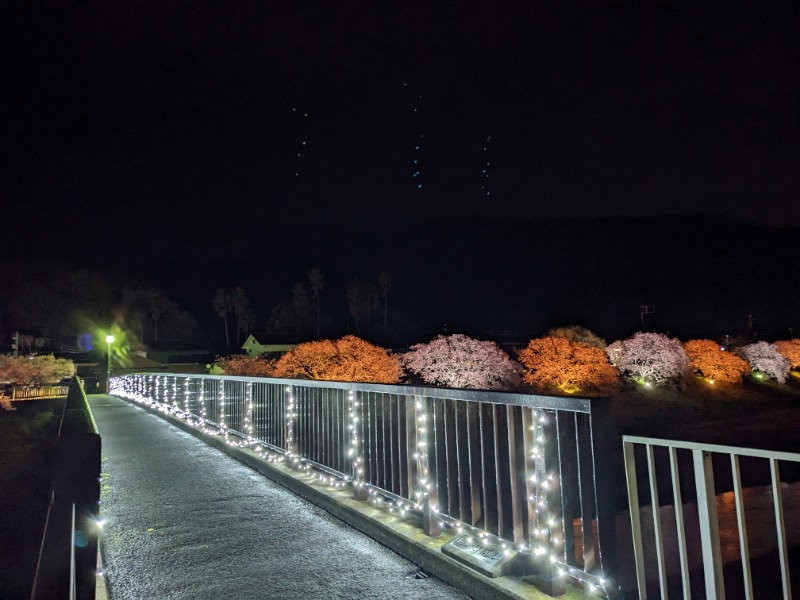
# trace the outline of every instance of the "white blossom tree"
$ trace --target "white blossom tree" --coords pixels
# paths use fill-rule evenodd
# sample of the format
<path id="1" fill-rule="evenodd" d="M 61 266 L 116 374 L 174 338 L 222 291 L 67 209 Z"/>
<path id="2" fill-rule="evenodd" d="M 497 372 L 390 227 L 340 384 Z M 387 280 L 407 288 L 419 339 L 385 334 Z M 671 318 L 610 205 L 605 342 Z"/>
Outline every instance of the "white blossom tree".
<path id="1" fill-rule="evenodd" d="M 643 384 L 664 385 L 675 384 L 688 374 L 690 362 L 680 341 L 662 334 L 643 332 L 639 332 L 627 339 L 613 342 L 605 349 L 610 361 L 613 366 L 617 367 L 623 376 Z"/>
<path id="2" fill-rule="evenodd" d="M 520 384 L 522 367 L 493 342 L 476 340 L 462 334 L 441 335 L 428 342 L 411 346 L 410 351 L 400 357 L 401 362 L 406 369 L 417 374 L 427 383 L 457 388 L 498 389 L 514 387 Z"/>
<path id="3" fill-rule="evenodd" d="M 785 383 L 787 373 L 791 367 L 791 361 L 779 352 L 778 348 L 773 344 L 762 341 L 744 346 L 736 350 L 737 354 L 749 363 L 751 369 L 757 378 L 760 374 L 769 378 L 774 379 L 781 384 Z"/>

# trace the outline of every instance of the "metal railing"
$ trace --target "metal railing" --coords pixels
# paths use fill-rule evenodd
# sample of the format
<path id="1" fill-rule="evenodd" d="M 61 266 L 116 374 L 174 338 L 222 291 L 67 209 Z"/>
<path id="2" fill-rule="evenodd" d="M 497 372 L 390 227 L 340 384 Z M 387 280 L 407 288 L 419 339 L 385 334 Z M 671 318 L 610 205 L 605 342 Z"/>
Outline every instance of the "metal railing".
<path id="1" fill-rule="evenodd" d="M 69 385 L 60 385 L 58 386 L 46 386 L 30 387 L 10 386 L 12 400 L 47 398 L 66 396 L 68 392 Z"/>
<path id="2" fill-rule="evenodd" d="M 421 516 L 423 531 L 438 536 L 442 527 L 473 536 L 513 557 L 514 569 L 537 576 L 546 592 L 557 593 L 567 580 L 606 596 L 615 590 L 605 575 L 615 570 L 614 510 L 598 487 L 610 461 L 597 459 L 603 431 L 597 424 L 603 401 L 511 393 L 389 385 L 260 378 L 158 374 L 134 374 L 112 378 L 111 393 L 169 413 L 208 433 L 224 436 L 228 444 L 248 447 L 266 459 L 308 471 L 330 486 L 351 486 L 356 499 L 369 500 L 391 512 Z"/>
<path id="3" fill-rule="evenodd" d="M 74 377 L 69 387 L 61 421 L 52 469 L 53 488 L 31 596 L 32 600 L 62 598 L 95 599 L 98 538 L 98 517 L 100 494 L 101 456 L 101 441 L 80 378 Z"/>
<path id="4" fill-rule="evenodd" d="M 647 480 L 652 517 L 652 532 L 659 591 L 662 598 L 668 598 L 668 581 L 666 532 L 662 523 L 663 506 L 671 504 L 674 510 L 676 542 L 680 574 L 680 586 L 684 598 L 691 598 L 690 569 L 687 549 L 688 527 L 684 512 L 686 500 L 696 500 L 705 594 L 707 598 L 724 598 L 723 559 L 720 543 L 720 524 L 718 516 L 713 457 L 728 458 L 730 466 L 730 484 L 735 501 L 735 513 L 745 599 L 754 598 L 750 548 L 745 516 L 745 498 L 740 458 L 747 457 L 765 459 L 768 465 L 778 560 L 780 564 L 780 586 L 785 599 L 791 599 L 790 564 L 787 549 L 787 534 L 779 464 L 784 461 L 800 464 L 800 454 L 623 435 L 623 444 L 636 574 L 640 599 L 647 599 L 645 547 L 640 508 L 639 484 L 637 476 L 636 448 L 640 448 L 640 462 L 639 479 Z M 681 465 L 688 474 L 690 465 L 694 472 L 694 486 L 681 492 Z M 663 485 L 666 478 L 668 491 L 665 495 Z M 656 448 L 664 448 L 657 456 Z M 669 475 L 659 477 L 659 471 Z M 684 484 L 688 478 L 684 472 Z"/>

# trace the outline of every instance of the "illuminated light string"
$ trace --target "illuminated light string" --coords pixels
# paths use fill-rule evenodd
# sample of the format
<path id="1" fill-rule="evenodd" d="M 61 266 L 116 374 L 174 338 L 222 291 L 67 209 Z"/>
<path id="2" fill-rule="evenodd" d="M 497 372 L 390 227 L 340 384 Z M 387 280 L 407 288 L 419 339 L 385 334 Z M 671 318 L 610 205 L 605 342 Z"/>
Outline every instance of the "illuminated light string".
<path id="1" fill-rule="evenodd" d="M 515 544 L 496 535 L 438 512 L 438 507 L 431 505 L 431 511 L 436 514 L 441 526 L 469 536 L 468 541 L 477 541 L 485 545 L 497 545 L 507 556 L 515 549 L 520 552 L 530 553 L 552 563 L 556 576 L 570 579 L 588 592 L 607 595 L 611 581 L 565 564 L 559 557 L 563 555 L 562 522 L 550 510 L 548 504 L 549 493 L 558 489 L 558 476 L 546 470 L 544 451 L 546 446 L 545 427 L 550 417 L 545 412 L 531 409 L 533 418 L 530 430 L 530 453 L 526 458 L 533 473 L 529 478 L 534 490 L 529 499 L 533 512 L 534 525 L 527 542 Z M 295 442 L 297 405 L 291 386 L 285 386 L 286 400 L 287 453 L 283 454 L 267 449 L 255 439 L 252 427 L 252 418 L 245 417 L 247 439 L 242 438 L 241 445 L 253 445 L 253 452 L 268 462 L 278 464 L 290 460 L 294 466 L 300 465 L 313 482 L 338 489 L 351 483 L 355 487 L 365 487 L 372 504 L 402 518 L 420 512 L 429 498 L 433 484 L 429 479 L 428 463 L 429 453 L 425 439 L 429 426 L 429 417 L 423 397 L 415 397 L 415 415 L 417 430 L 417 447 L 414 454 L 419 475 L 415 493 L 416 500 L 397 497 L 392 494 L 366 484 L 364 480 L 364 467 L 359 434 L 360 404 L 354 391 L 348 392 L 351 439 L 348 454 L 352 460 L 352 478 L 315 471 L 296 454 Z M 114 378 L 111 391 L 116 395 L 125 397 L 165 412 L 171 412 L 172 405 L 165 402 L 166 377 L 133 375 Z M 205 415 L 204 386 L 202 381 L 197 391 L 201 415 L 198 426 L 208 433 L 215 435 L 223 434 L 230 441 L 225 423 L 225 407 L 224 380 L 220 380 L 218 396 L 220 404 L 220 429 L 206 428 Z M 248 384 L 245 397 L 248 413 L 252 416 L 253 402 L 252 384 Z M 191 416 L 189 410 L 179 411 L 179 416 L 188 422 Z M 147 396 L 148 388 L 156 399 Z M 188 409 L 188 399 L 183 406 Z"/>
<path id="2" fill-rule="evenodd" d="M 253 409 L 252 386 L 252 382 L 247 382 L 246 387 L 246 399 L 247 411 L 245 415 L 245 430 L 247 434 L 247 440 L 249 444 L 255 442 L 253 427 L 252 422 Z"/>
<path id="3" fill-rule="evenodd" d="M 427 436 L 428 430 L 428 417 L 425 403 L 420 396 L 415 398 L 415 411 L 417 438 L 416 451 L 413 455 L 417 462 L 417 471 L 419 474 L 417 488 L 415 495 L 417 499 L 417 508 L 423 508 L 425 504 L 430 501 L 431 483 L 429 479 L 429 470 Z M 431 506 L 432 512 L 438 512 L 437 507 Z"/>
<path id="4" fill-rule="evenodd" d="M 350 447 L 348 451 L 348 456 L 351 460 L 352 468 L 352 486 L 357 490 L 364 487 L 364 474 L 363 457 L 360 452 L 359 427 L 358 428 L 360 409 L 359 411 L 360 403 L 356 397 L 354 391 L 350 390 L 348 393 L 350 441 Z"/>

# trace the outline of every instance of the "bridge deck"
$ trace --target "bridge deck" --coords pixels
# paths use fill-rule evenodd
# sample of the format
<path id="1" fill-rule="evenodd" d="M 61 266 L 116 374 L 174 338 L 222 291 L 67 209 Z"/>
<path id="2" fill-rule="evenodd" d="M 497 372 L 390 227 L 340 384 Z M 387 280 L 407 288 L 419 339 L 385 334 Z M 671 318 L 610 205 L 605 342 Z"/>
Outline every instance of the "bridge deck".
<path id="1" fill-rule="evenodd" d="M 90 396 L 90 404 L 103 440 L 102 516 L 108 521 L 101 545 L 111 598 L 137 599 L 170 598 L 216 599 L 223 598 L 465 598 L 464 594 L 435 578 L 418 578 L 419 568 L 331 515 L 192 436 L 130 403 L 104 395 Z"/>

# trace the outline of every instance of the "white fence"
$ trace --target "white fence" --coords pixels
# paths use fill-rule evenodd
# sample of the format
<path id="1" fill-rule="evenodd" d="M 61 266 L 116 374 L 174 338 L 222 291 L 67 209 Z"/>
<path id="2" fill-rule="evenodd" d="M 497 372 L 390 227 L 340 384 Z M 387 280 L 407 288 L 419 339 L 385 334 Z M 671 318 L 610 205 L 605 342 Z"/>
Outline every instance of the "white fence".
<path id="1" fill-rule="evenodd" d="M 690 571 L 687 543 L 689 528 L 684 517 L 685 496 L 697 501 L 697 517 L 702 558 L 705 598 L 725 599 L 725 586 L 723 578 L 723 559 L 720 544 L 720 524 L 718 516 L 713 456 L 730 464 L 729 482 L 735 502 L 735 517 L 745 599 L 754 598 L 753 573 L 751 566 L 751 549 L 748 536 L 740 459 L 745 457 L 763 459 L 764 476 L 768 473 L 772 509 L 780 580 L 773 590 L 776 598 L 782 589 L 783 599 L 791 599 L 790 563 L 787 548 L 787 532 L 780 472 L 781 462 L 800 463 L 800 454 L 631 436 L 623 436 L 623 441 L 636 573 L 640 599 L 645 600 L 647 596 L 645 557 L 647 551 L 641 518 L 639 485 L 637 479 L 636 453 L 640 454 L 640 478 L 648 481 L 652 524 L 652 543 L 655 547 L 655 565 L 661 598 L 668 598 L 668 546 L 677 545 L 682 598 L 691 598 Z M 664 544 L 667 533 L 661 524 L 665 505 L 673 506 L 675 522 L 675 544 Z M 682 493 L 681 484 L 682 467 L 684 471 L 693 470 L 694 485 Z M 667 484 L 668 493 L 660 498 L 659 482 Z"/>

